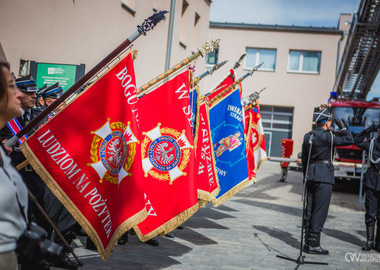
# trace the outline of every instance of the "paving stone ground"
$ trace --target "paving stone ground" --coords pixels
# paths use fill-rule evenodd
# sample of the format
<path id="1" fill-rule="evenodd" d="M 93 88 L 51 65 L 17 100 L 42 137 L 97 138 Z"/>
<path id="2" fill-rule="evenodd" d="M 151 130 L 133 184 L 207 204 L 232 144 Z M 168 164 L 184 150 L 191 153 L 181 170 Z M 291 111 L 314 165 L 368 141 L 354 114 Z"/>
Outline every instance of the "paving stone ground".
<path id="1" fill-rule="evenodd" d="M 74 251 L 84 264 L 80 269 L 84 270 L 137 269 L 218 269 L 235 270 L 258 269 L 295 269 L 298 265 L 294 262 L 277 257 L 278 255 L 294 259 L 300 258 L 299 248 L 300 244 L 302 203 L 301 199 L 302 189 L 302 172 L 290 170 L 285 183 L 278 182 L 281 174 L 279 163 L 266 161 L 258 171 L 258 181 L 255 185 L 248 187 L 220 206 L 216 208 L 209 204 L 202 208 L 183 224 L 184 229 L 172 231 L 176 238 L 156 237 L 160 244 L 157 248 L 140 242 L 136 236 L 129 236 L 129 242 L 123 246 L 117 245 L 106 262 L 102 261 L 96 253 L 83 248 L 84 238 L 76 239 Z M 306 262 L 325 262 L 329 265 L 301 264 L 297 269 L 380 269 L 380 253 L 374 251 L 362 252 L 361 247 L 365 241 L 364 211 L 358 204 L 358 186 L 351 183 L 343 183 L 335 186 L 328 216 L 321 238 L 321 246 L 330 251 L 330 255 L 326 256 L 304 254 Z"/>

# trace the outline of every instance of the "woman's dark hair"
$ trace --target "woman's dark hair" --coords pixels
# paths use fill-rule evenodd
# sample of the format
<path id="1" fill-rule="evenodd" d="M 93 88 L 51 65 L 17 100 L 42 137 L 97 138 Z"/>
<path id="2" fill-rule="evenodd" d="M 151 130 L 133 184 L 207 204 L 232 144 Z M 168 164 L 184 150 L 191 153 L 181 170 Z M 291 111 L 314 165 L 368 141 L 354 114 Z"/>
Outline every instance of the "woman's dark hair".
<path id="1" fill-rule="evenodd" d="M 8 98 L 7 90 L 8 86 L 5 73 L 4 74 L 3 67 L 4 67 L 9 70 L 10 70 L 10 64 L 7 62 L 0 61 L 0 102 L 5 101 L 4 105 L 5 104 L 7 104 Z"/>

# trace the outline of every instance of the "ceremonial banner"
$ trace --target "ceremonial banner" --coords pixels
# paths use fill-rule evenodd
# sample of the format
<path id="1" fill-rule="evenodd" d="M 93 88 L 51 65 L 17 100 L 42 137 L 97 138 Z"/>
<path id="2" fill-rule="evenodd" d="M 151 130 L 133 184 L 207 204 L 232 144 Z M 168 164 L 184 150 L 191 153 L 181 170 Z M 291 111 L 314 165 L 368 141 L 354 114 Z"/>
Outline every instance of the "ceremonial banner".
<path id="1" fill-rule="evenodd" d="M 190 97 L 191 115 L 191 122 L 193 133 L 194 137 L 196 132 L 196 130 L 195 132 L 196 126 L 196 119 L 198 107 L 199 89 L 198 85 L 196 85 L 191 89 L 190 93 Z"/>
<path id="2" fill-rule="evenodd" d="M 144 220 L 147 216 L 144 198 L 143 184 L 139 176 L 141 172 L 141 154 L 136 121 L 137 107 L 137 101 L 134 70 L 132 56 L 128 55 L 111 68 L 62 111 L 52 118 L 32 136 L 22 144 L 22 150 L 28 160 L 50 189 L 85 230 L 94 242 L 103 260 L 107 259 L 119 237 L 129 229 Z"/>
<path id="3" fill-rule="evenodd" d="M 256 172 L 259 168 L 262 163 L 267 160 L 265 141 L 264 133 L 258 101 L 256 101 L 255 105 L 245 112 L 248 117 L 249 121 L 247 131 L 246 141 L 247 153 L 247 158 L 249 163 L 250 171 L 253 177 L 252 178 L 255 183 L 256 181 Z"/>
<path id="4" fill-rule="evenodd" d="M 176 228 L 198 210 L 197 190 L 195 184 L 195 166 L 194 145 L 191 124 L 190 126 L 191 117 L 189 93 L 189 72 L 185 71 L 139 100 L 139 127 L 142 132 L 141 141 L 141 153 L 144 176 L 142 180 L 144 184 L 148 218 L 134 228 L 141 241 L 146 241 L 160 234 L 166 234 Z"/>
<path id="5" fill-rule="evenodd" d="M 216 171 L 214 154 L 210 128 L 209 117 L 208 105 L 203 100 L 199 106 L 198 112 L 197 133 L 197 138 L 195 142 L 196 146 L 196 158 L 197 186 L 199 202 L 199 205 L 202 206 L 208 202 L 215 199 L 218 194 L 220 190 L 218 181 L 218 177 Z"/>
<path id="6" fill-rule="evenodd" d="M 216 165 L 220 187 L 220 191 L 213 204 L 217 206 L 226 201 L 238 192 L 248 185 L 248 174 L 246 150 L 245 146 L 243 124 L 243 116 L 241 107 L 240 90 L 236 89 L 212 105 L 210 109 L 210 125 L 216 161 Z"/>
<path id="7" fill-rule="evenodd" d="M 211 100 L 212 99 L 228 87 L 233 83 L 235 82 L 235 73 L 234 69 L 231 69 L 229 74 L 223 79 L 212 89 L 212 93 L 207 97 L 207 100 Z M 228 94 L 226 92 L 224 96 Z M 233 90 L 232 88 L 231 91 Z"/>

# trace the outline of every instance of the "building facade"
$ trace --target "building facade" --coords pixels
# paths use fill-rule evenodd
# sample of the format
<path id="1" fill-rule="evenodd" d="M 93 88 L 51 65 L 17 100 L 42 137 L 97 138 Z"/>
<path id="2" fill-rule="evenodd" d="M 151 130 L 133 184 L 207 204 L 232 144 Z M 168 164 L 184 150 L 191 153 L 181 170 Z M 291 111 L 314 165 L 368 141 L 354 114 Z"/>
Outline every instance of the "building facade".
<path id="1" fill-rule="evenodd" d="M 192 54 L 207 41 L 214 39 L 221 39 L 220 46 L 217 53 L 205 59 L 196 60 L 196 75 L 200 74 L 217 62 L 230 60 L 225 66 L 200 82 L 201 93 L 207 93 L 229 70 L 243 53 L 248 53 L 242 65 L 237 71 L 237 78 L 259 63 L 264 62 L 260 69 L 242 83 L 244 97 L 265 87 L 260 96 L 260 101 L 268 154 L 270 156 L 280 156 L 281 141 L 286 138 L 294 140 L 293 158 L 300 152 L 303 135 L 311 128 L 313 108 L 326 102 L 335 80 L 337 65 L 345 44 L 346 33 L 349 29 L 351 16 L 346 14 L 341 15 L 337 28 L 326 28 L 226 23 L 209 22 L 211 0 L 74 0 L 70 1 L 54 0 L 2 0 L 0 11 L 0 58 L 5 58 L 11 63 L 12 71 L 19 76 L 34 72 L 42 84 L 41 78 L 49 77 L 48 70 L 43 73 L 45 64 L 54 65 L 52 77 L 56 76 L 63 80 L 72 77 L 76 79 L 91 69 L 115 48 L 137 30 L 137 26 L 154 13 L 162 10 L 173 11 L 151 31 L 137 39 L 133 44 L 133 49 L 139 50 L 135 65 L 137 87 L 139 87 Z M 72 74 L 65 77 L 65 72 Z"/>
<path id="2" fill-rule="evenodd" d="M 0 57 L 6 58 L 16 76 L 26 74 L 34 69 L 36 64 L 57 64 L 56 72 L 66 72 L 65 68 L 73 66 L 78 68 L 82 74 L 88 71 L 137 30 L 137 25 L 141 25 L 145 19 L 151 16 L 155 12 L 165 10 L 173 12 L 167 14 L 166 18 L 144 36 L 139 37 L 133 44 L 133 49 L 139 51 L 135 62 L 136 82 L 138 87 L 144 84 L 165 71 L 166 66 L 172 66 L 189 56 L 207 41 L 209 25 L 210 0 L 146 0 L 142 1 L 134 0 L 32 0 L 28 1 L 18 0 L 2 0 L 0 6 Z M 172 24 L 171 39 L 169 40 L 170 27 Z M 168 54 L 169 43 L 172 45 Z"/>
<path id="3" fill-rule="evenodd" d="M 344 47 L 346 34 L 349 27 L 350 15 L 342 14 L 337 28 L 326 28 L 268 25 L 245 24 L 210 22 L 209 39 L 218 38 L 222 39 L 216 61 L 213 57 L 210 62 L 227 60 L 231 61 L 218 73 L 226 74 L 243 53 L 247 54 L 240 68 L 236 71 L 237 77 L 241 77 L 250 69 L 263 62 L 259 70 L 242 82 L 243 96 L 247 96 L 264 88 L 266 88 L 260 95 L 261 114 L 263 121 L 268 156 L 280 156 L 282 139 L 294 139 L 294 144 L 292 157 L 296 157 L 301 150 L 303 135 L 311 129 L 314 107 L 327 103 L 334 84 L 339 57 Z M 204 85 L 206 93 L 213 87 L 220 77 L 213 75 Z"/>

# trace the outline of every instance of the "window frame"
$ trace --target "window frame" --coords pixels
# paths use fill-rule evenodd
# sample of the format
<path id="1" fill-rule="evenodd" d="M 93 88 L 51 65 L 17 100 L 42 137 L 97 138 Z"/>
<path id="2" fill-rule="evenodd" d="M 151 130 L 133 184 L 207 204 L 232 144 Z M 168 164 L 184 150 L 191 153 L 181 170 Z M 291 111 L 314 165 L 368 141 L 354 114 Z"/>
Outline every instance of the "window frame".
<path id="1" fill-rule="evenodd" d="M 310 50 L 299 50 L 289 49 L 288 58 L 287 72 L 290 73 L 307 74 L 318 75 L 320 74 L 321 66 L 322 55 L 322 51 Z M 305 53 L 309 53 L 307 52 L 318 53 L 319 53 L 319 60 L 318 71 L 308 71 L 302 70 L 303 66 L 303 58 Z M 290 70 L 290 63 L 291 57 L 290 53 L 293 51 L 294 52 L 300 52 L 299 69 L 297 70 Z M 302 62 L 301 60 L 302 58 Z"/>
<path id="2" fill-rule="evenodd" d="M 275 52 L 274 59 L 274 67 L 273 69 L 263 68 L 261 67 L 257 70 L 259 71 L 274 72 L 276 71 L 277 53 L 277 49 L 275 48 L 266 48 L 250 47 L 246 47 L 246 50 L 247 56 L 245 57 L 244 64 L 244 68 L 245 70 L 249 70 L 253 68 L 262 62 L 263 61 L 260 61 L 260 50 L 274 51 Z M 247 51 L 249 49 L 257 50 L 256 51 L 256 56 L 255 54 L 256 63 L 251 67 L 247 67 L 248 52 Z M 257 57 L 258 55 L 259 57 Z"/>

